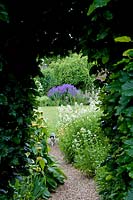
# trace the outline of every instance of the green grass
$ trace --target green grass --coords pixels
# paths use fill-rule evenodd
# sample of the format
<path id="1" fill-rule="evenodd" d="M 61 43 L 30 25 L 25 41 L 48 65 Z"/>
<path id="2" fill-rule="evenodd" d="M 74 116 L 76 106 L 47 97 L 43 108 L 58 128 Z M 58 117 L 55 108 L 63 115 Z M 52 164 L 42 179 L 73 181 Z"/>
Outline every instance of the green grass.
<path id="1" fill-rule="evenodd" d="M 44 117 L 45 118 L 47 119 L 48 131 L 51 132 L 56 132 L 56 125 L 58 122 L 58 107 L 54 106 L 47 106 L 43 107 L 39 107 L 39 110 L 43 111 Z"/>

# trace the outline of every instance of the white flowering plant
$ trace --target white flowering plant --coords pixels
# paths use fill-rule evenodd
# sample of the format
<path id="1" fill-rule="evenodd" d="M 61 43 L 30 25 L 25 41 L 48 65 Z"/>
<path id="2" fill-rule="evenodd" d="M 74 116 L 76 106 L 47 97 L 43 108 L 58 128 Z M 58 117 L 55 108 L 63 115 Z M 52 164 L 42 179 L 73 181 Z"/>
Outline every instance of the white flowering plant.
<path id="1" fill-rule="evenodd" d="M 63 106 L 59 107 L 59 119 L 58 128 L 59 144 L 61 149 L 64 153 L 66 159 L 70 162 L 71 162 L 78 168 L 91 176 L 95 175 L 96 171 L 106 156 L 109 148 L 107 138 L 104 137 L 102 133 L 100 126 L 100 120 L 102 113 L 101 111 L 96 104 L 95 101 L 92 101 L 89 106 L 83 106 L 83 104 L 79 104 L 75 103 L 74 107 L 69 105 L 65 107 Z"/>

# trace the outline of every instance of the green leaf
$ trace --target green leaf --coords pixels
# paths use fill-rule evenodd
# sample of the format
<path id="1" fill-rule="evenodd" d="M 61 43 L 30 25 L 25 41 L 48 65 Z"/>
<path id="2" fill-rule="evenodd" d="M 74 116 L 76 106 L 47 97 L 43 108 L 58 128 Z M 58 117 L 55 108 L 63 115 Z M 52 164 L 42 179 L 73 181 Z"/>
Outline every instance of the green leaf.
<path id="1" fill-rule="evenodd" d="M 20 116 L 17 120 L 18 124 L 21 125 L 23 124 L 23 118 L 21 117 Z"/>
<path id="2" fill-rule="evenodd" d="M 14 137 L 13 140 L 14 143 L 16 144 L 20 144 L 21 140 L 22 139 L 18 137 Z"/>
<path id="3" fill-rule="evenodd" d="M 107 20 L 111 20 L 113 17 L 112 13 L 111 12 L 107 10 L 107 11 L 104 12 L 104 16 Z"/>
<path id="4" fill-rule="evenodd" d="M 129 178 L 130 176 L 133 180 L 133 172 L 132 170 L 129 174 Z"/>
<path id="5" fill-rule="evenodd" d="M 111 0 L 94 0 L 92 4 L 90 5 L 87 15 L 89 16 L 91 14 L 98 8 L 106 6 Z"/>
<path id="6" fill-rule="evenodd" d="M 8 14 L 6 10 L 4 5 L 2 4 L 0 4 L 0 20 L 2 21 L 9 22 Z"/>
<path id="7" fill-rule="evenodd" d="M 42 196 L 43 198 L 48 197 L 49 198 L 50 197 L 50 193 L 46 187 L 44 187 L 43 195 Z"/>
<path id="8" fill-rule="evenodd" d="M 4 94 L 0 94 L 0 105 L 7 105 L 7 98 Z"/>
<path id="9" fill-rule="evenodd" d="M 45 166 L 45 161 L 46 160 L 42 159 L 38 161 L 40 162 L 39 163 L 42 169 L 43 171 Z"/>
<path id="10" fill-rule="evenodd" d="M 133 57 L 133 49 L 129 49 L 123 52 L 123 56 L 132 57 Z"/>
<path id="11" fill-rule="evenodd" d="M 128 148 L 127 152 L 130 157 L 133 157 L 133 148 L 129 149 Z"/>
<path id="12" fill-rule="evenodd" d="M 103 31 L 98 34 L 97 35 L 96 41 L 97 40 L 101 40 L 105 38 L 108 34 L 108 30 L 110 30 L 108 29 L 104 31 Z"/>
<path id="13" fill-rule="evenodd" d="M 127 81 L 126 83 L 122 85 L 122 91 L 123 95 L 128 96 L 133 96 L 133 80 L 129 80 L 131 81 Z"/>
<path id="14" fill-rule="evenodd" d="M 53 178 L 49 177 L 48 176 L 46 180 L 47 182 L 50 186 L 51 188 L 55 190 L 57 188 L 57 184 L 55 180 Z"/>
<path id="15" fill-rule="evenodd" d="M 125 141 L 124 144 L 126 144 L 130 146 L 133 146 L 133 139 L 132 138 L 130 139 Z"/>
<path id="16" fill-rule="evenodd" d="M 130 188 L 132 189 L 128 191 L 128 195 L 126 199 L 127 200 L 132 200 L 133 198 L 133 188 Z"/>
<path id="17" fill-rule="evenodd" d="M 109 61 L 109 54 L 107 57 L 107 55 L 103 57 L 102 58 L 102 63 L 105 64 Z"/>
<path id="18" fill-rule="evenodd" d="M 114 41 L 117 42 L 131 42 L 131 38 L 128 36 L 122 36 L 114 38 Z"/>

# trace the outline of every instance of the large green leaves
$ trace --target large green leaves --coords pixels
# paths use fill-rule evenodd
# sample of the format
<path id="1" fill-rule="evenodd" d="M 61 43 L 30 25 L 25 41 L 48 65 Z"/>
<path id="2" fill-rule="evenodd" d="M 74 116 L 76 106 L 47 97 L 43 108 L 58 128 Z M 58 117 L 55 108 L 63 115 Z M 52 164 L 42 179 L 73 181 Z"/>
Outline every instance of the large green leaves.
<path id="1" fill-rule="evenodd" d="M 122 91 L 123 95 L 133 97 L 133 80 L 130 80 L 128 81 L 124 84 L 122 86 Z"/>
<path id="2" fill-rule="evenodd" d="M 92 4 L 90 6 L 87 14 L 88 16 L 96 10 L 96 9 L 107 5 L 111 0 L 94 0 Z"/>

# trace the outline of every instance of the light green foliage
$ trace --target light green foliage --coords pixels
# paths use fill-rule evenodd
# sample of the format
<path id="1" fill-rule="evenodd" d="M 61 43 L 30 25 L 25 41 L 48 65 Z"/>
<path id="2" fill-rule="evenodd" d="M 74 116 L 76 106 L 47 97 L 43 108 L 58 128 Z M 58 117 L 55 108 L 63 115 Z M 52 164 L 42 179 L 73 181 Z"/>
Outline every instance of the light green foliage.
<path id="1" fill-rule="evenodd" d="M 107 143 L 106 139 L 102 136 L 101 130 L 99 126 L 99 120 L 101 116 L 101 112 L 96 105 L 92 103 L 92 105 L 84 107 L 81 105 L 76 104 L 74 107 L 68 106 L 65 108 L 61 108 L 59 113 L 60 121 L 58 131 L 60 148 L 64 153 L 66 158 L 69 162 L 73 162 L 76 167 L 83 171 L 91 176 L 92 176 L 96 173 L 97 169 L 106 156 L 108 151 L 109 147 L 107 147 Z"/>
<path id="2" fill-rule="evenodd" d="M 48 96 L 42 95 L 44 96 L 40 96 L 40 98 L 38 95 L 37 99 L 39 107 L 50 106 L 55 106 L 56 104 L 56 102 L 51 100 Z"/>

